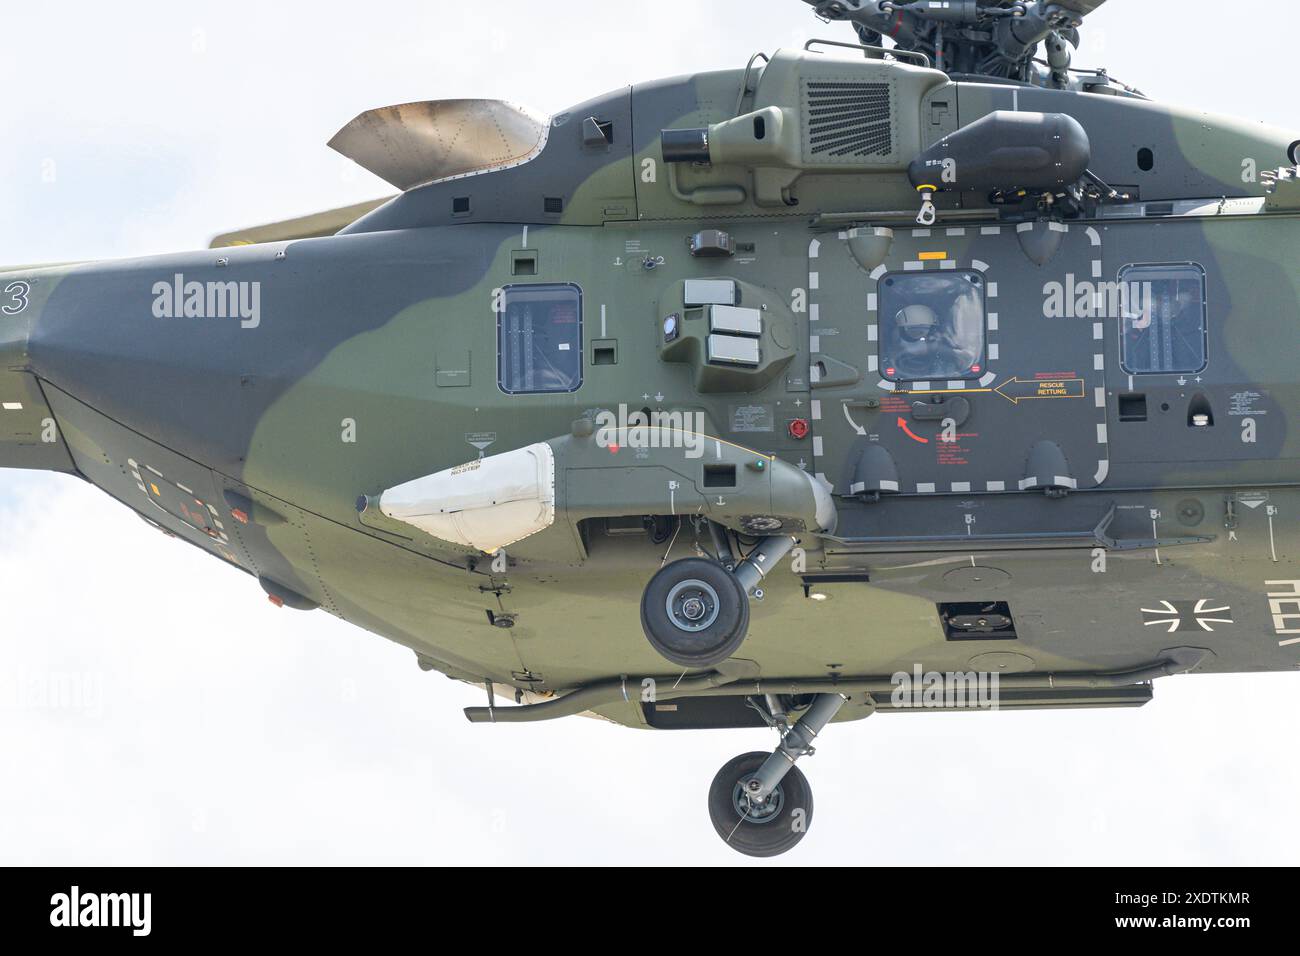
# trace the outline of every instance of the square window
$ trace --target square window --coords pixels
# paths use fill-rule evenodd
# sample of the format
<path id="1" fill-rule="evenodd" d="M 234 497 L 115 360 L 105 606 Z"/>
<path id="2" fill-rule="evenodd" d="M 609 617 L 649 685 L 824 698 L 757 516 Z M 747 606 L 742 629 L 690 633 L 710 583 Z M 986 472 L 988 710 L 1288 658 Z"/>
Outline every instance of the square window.
<path id="1" fill-rule="evenodd" d="M 1205 272 L 1198 264 L 1184 263 L 1165 265 L 1130 265 L 1121 270 L 1119 279 L 1122 307 L 1122 368 L 1130 374 L 1192 373 L 1203 371 L 1208 364 Z"/>
<path id="2" fill-rule="evenodd" d="M 984 276 L 976 271 L 889 273 L 881 279 L 878 286 L 880 357 L 880 372 L 889 381 L 965 380 L 982 376 L 986 370 L 986 317 Z"/>
<path id="3" fill-rule="evenodd" d="M 498 326 L 499 387 L 509 394 L 571 392 L 581 385 L 583 359 L 581 293 L 574 284 L 539 284 L 535 285 L 510 285 L 503 288 L 499 303 Z"/>
<path id="4" fill-rule="evenodd" d="M 511 272 L 513 276 L 535 276 L 538 272 L 538 258 L 536 252 L 513 252 L 512 257 L 512 267 Z"/>

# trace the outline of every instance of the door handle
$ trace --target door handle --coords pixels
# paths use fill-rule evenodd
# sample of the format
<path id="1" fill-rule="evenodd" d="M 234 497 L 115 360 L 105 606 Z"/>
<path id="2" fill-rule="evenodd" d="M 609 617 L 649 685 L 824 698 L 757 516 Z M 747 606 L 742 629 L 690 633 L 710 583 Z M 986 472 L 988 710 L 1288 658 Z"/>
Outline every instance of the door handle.
<path id="1" fill-rule="evenodd" d="M 914 420 L 922 422 L 940 422 L 951 419 L 959 427 L 965 423 L 971 412 L 970 402 L 965 397 L 955 396 L 953 397 L 941 397 L 932 402 L 914 401 L 911 408 L 911 415 Z"/>

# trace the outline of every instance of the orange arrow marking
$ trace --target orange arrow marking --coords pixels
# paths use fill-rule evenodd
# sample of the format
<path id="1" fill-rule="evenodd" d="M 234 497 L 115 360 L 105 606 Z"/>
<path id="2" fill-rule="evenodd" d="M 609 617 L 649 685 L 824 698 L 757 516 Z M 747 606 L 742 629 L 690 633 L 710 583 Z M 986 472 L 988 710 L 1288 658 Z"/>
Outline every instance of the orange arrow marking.
<path id="1" fill-rule="evenodd" d="M 925 444 L 929 444 L 929 439 L 919 436 L 912 432 L 905 419 L 899 416 L 897 423 L 900 429 L 913 440 Z"/>

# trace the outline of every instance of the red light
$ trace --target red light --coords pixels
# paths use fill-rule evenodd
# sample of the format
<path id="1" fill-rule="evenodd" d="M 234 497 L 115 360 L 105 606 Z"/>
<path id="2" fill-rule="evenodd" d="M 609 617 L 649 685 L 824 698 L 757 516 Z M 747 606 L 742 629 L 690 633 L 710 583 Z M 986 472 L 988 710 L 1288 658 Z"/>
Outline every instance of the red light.
<path id="1" fill-rule="evenodd" d="M 233 519 L 243 524 L 249 524 L 249 519 L 247 513 L 240 509 L 232 509 L 231 514 Z"/>
<path id="2" fill-rule="evenodd" d="M 268 594 L 268 601 L 278 608 L 282 608 L 284 605 L 284 600 L 277 596 Z"/>
<path id="3" fill-rule="evenodd" d="M 788 428 L 790 436 L 795 439 L 800 440 L 806 438 L 810 430 L 810 426 L 808 421 L 804 419 L 797 419 L 790 421 Z"/>
<path id="4" fill-rule="evenodd" d="M 616 444 L 612 444 L 608 446 L 611 454 L 615 455 L 620 451 L 620 446 Z"/>

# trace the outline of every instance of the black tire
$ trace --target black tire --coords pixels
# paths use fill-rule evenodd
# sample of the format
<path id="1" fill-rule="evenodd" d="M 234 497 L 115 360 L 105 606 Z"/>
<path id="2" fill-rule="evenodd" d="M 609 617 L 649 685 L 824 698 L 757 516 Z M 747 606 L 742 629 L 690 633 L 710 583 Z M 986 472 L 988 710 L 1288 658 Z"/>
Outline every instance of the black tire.
<path id="1" fill-rule="evenodd" d="M 657 652 L 669 661 L 687 668 L 709 668 L 731 657 L 744 641 L 749 623 L 749 600 L 737 578 L 716 562 L 700 558 L 689 558 L 674 562 L 659 570 L 646 586 L 641 603 L 641 619 L 645 635 Z M 697 621 L 688 620 L 687 613 L 701 612 Z"/>
<path id="2" fill-rule="evenodd" d="M 807 779 L 797 767 L 791 767 L 768 802 L 769 815 L 761 819 L 742 813 L 740 807 L 745 805 L 736 792 L 771 754 L 766 752 L 752 752 L 735 757 L 721 768 L 710 786 L 708 800 L 709 812 L 715 831 L 733 849 L 750 857 L 773 857 L 789 851 L 804 837 L 811 823 L 813 812 L 813 795 Z"/>

